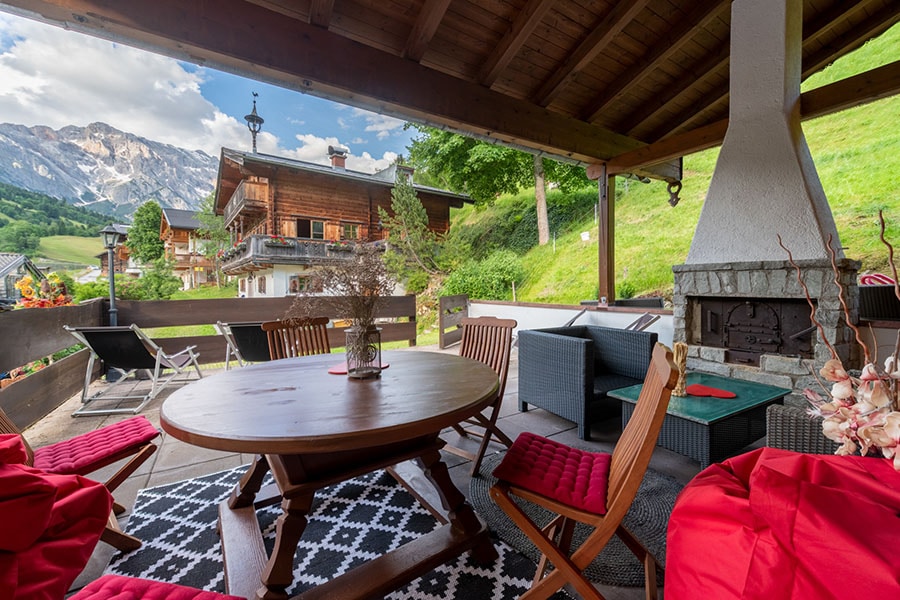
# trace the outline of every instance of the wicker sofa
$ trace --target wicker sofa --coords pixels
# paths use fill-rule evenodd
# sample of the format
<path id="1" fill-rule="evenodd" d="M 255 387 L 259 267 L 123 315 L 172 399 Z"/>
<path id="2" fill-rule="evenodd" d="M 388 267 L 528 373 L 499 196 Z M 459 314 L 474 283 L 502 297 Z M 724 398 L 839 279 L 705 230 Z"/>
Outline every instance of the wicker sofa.
<path id="1" fill-rule="evenodd" d="M 520 331 L 518 335 L 519 391 L 519 411 L 527 411 L 530 405 L 542 408 L 577 424 L 579 437 L 584 440 L 590 440 L 590 423 L 598 418 L 620 414 L 621 402 L 607 397 L 607 391 L 640 383 L 644 379 L 657 338 L 657 333 L 626 330 L 587 325 Z"/>

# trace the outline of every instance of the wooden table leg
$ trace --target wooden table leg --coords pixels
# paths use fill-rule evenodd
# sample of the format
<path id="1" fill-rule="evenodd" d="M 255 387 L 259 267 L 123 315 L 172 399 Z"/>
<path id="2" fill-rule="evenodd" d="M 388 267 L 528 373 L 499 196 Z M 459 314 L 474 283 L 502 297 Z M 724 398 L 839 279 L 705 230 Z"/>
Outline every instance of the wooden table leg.
<path id="1" fill-rule="evenodd" d="M 308 522 L 307 516 L 310 511 L 314 497 L 314 493 L 310 492 L 291 498 L 284 498 L 281 502 L 283 513 L 276 521 L 276 536 L 273 551 L 262 574 L 262 586 L 257 592 L 257 599 L 262 600 L 282 600 L 287 598 L 286 590 L 293 581 L 293 567 L 294 557 L 302 534 Z"/>
<path id="2" fill-rule="evenodd" d="M 233 509 L 247 507 L 253 505 L 256 495 L 260 489 L 264 478 L 269 469 L 269 465 L 266 457 L 262 455 L 258 455 L 235 487 L 228 501 L 228 506 Z"/>
<path id="3" fill-rule="evenodd" d="M 483 525 L 463 495 L 452 482 L 447 466 L 441 459 L 439 450 L 428 450 L 416 459 L 426 476 L 434 486 L 448 515 L 451 527 L 468 535 L 475 536 L 483 529 Z M 484 536 L 470 551 L 471 556 L 481 564 L 487 564 L 495 561 L 499 556 L 496 549 L 491 542 L 489 536 Z"/>

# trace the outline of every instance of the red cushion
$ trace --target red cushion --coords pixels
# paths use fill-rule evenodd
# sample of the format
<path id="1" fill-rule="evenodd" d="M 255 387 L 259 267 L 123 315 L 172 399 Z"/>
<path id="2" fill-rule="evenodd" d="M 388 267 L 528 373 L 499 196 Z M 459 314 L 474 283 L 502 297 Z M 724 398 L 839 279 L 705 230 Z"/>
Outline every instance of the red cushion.
<path id="1" fill-rule="evenodd" d="M 611 455 L 607 453 L 589 452 L 573 448 L 555 441 L 527 432 L 520 434 L 502 461 L 493 472 L 494 476 L 511 484 L 543 495 L 575 508 L 601 515 L 606 514 L 606 502 Z"/>
<path id="2" fill-rule="evenodd" d="M 199 590 L 178 585 L 115 575 L 106 575 L 94 581 L 70 598 L 70 600 L 103 599 L 120 600 L 246 600 L 240 597 Z"/>
<path id="3" fill-rule="evenodd" d="M 136 416 L 120 422 L 35 450 L 33 467 L 49 473 L 85 475 L 105 466 L 126 455 L 126 451 L 142 446 L 159 435 L 159 431 L 143 416 Z"/>
<path id="4" fill-rule="evenodd" d="M 62 598 L 87 562 L 106 525 L 113 499 L 104 485 L 75 475 L 51 475 L 21 464 L 0 464 L 0 568 L 0 598 L 18 600 Z"/>

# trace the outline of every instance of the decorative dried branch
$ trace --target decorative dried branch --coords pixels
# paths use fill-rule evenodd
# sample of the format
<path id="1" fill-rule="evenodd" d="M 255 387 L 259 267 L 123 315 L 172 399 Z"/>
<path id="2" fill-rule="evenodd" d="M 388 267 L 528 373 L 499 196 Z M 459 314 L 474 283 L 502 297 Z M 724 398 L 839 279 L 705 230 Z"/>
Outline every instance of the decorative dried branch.
<path id="1" fill-rule="evenodd" d="M 840 280 L 840 272 L 836 263 L 836 252 L 833 247 L 832 242 L 832 237 L 830 234 L 827 241 L 827 248 L 834 276 L 834 282 L 838 289 L 838 297 L 843 310 L 846 323 L 854 333 L 855 337 L 857 343 L 864 353 L 864 364 L 871 364 L 871 354 L 869 349 L 862 339 L 859 329 L 853 322 L 850 316 L 850 310 L 844 296 L 844 287 Z"/>
<path id="2" fill-rule="evenodd" d="M 894 261 L 894 250 L 892 244 L 887 241 L 885 237 L 885 231 L 886 227 L 882 210 L 879 210 L 880 234 L 879 236 L 881 241 L 888 249 L 888 262 L 891 268 L 894 282 L 894 289 L 896 297 L 900 300 L 900 278 L 898 278 L 898 271 Z"/>
<path id="3" fill-rule="evenodd" d="M 787 253 L 789 262 L 795 270 L 797 280 L 803 291 L 808 304 L 810 308 L 810 318 L 812 323 L 816 326 L 820 338 L 829 350 L 833 359 L 839 360 L 837 352 L 827 338 L 823 327 L 816 317 L 817 310 L 816 305 L 811 298 L 808 287 L 802 277 L 802 270 L 793 258 L 791 251 L 784 244 L 780 235 L 776 236 L 779 244 L 783 250 Z"/>

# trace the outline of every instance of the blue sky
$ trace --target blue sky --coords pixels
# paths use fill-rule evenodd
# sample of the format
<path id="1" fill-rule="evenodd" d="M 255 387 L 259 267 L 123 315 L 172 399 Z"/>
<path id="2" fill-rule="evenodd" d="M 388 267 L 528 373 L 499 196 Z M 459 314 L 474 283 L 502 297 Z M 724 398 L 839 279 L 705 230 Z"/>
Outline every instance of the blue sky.
<path id="1" fill-rule="evenodd" d="M 258 92 L 257 111 L 266 120 L 258 140 L 259 151 L 327 165 L 327 146 L 341 145 L 350 149 L 346 167 L 370 173 L 385 167 L 406 150 L 412 133 L 403 129 L 403 121 L 125 46 L 0 11 L 0 122 L 28 125 L 43 125 L 56 129 L 68 125 L 83 126 L 96 121 L 154 140 L 218 156 L 222 146 L 249 151 L 251 139 L 243 118 L 252 108 L 252 92 Z"/>

